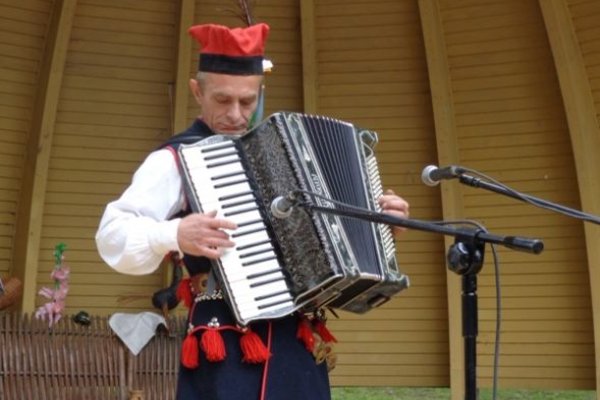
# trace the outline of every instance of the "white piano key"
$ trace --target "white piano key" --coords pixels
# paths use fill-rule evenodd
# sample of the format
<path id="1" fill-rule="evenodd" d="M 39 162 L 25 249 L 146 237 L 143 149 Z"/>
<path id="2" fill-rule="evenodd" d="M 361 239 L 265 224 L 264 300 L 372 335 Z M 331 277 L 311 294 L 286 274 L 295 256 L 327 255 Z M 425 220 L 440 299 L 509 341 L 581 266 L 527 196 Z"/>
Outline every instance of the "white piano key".
<path id="1" fill-rule="evenodd" d="M 265 225 L 258 210 L 254 210 L 234 215 L 225 216 L 226 213 L 219 209 L 218 215 L 220 215 L 224 218 L 234 221 L 238 225 L 240 225 L 249 222 L 253 222 L 252 224 L 246 225 L 238 228 L 234 233 L 236 238 L 244 236 L 243 232 L 247 232 L 256 228 L 263 227 L 261 228 L 266 229 Z"/>
<path id="2" fill-rule="evenodd" d="M 296 307 L 292 300 L 274 304 L 265 303 L 260 305 L 263 307 L 259 307 L 259 304 L 253 303 L 241 303 L 243 304 L 236 303 L 240 314 L 252 316 L 252 317 L 262 315 L 273 312 L 285 311 L 285 314 L 281 315 L 287 315 L 290 309 Z"/>
<path id="3" fill-rule="evenodd" d="M 264 309 L 253 308 L 239 313 L 241 319 L 245 321 L 249 321 L 257 317 L 261 317 L 268 314 L 273 317 L 282 317 L 291 314 L 296 308 L 293 303 L 287 303 L 279 305 L 270 308 L 266 310 Z"/>
<path id="4" fill-rule="evenodd" d="M 248 180 L 247 176 L 246 176 L 245 172 L 241 171 L 235 171 L 230 173 L 221 175 L 218 179 L 211 179 L 211 184 L 218 190 L 218 185 L 225 185 L 234 183 L 238 183 L 239 181 L 243 181 L 247 182 Z"/>
<path id="5" fill-rule="evenodd" d="M 245 193 L 252 190 L 248 182 L 243 182 L 238 184 L 214 189 L 215 194 L 219 197 L 229 196 L 241 193 Z M 203 186 L 206 187 L 208 186 Z"/>
<path id="6" fill-rule="evenodd" d="M 239 264 L 224 264 L 222 269 L 223 273 L 228 279 L 231 282 L 235 282 L 244 280 L 248 280 L 248 275 L 258 274 L 274 270 L 283 270 L 277 259 L 273 259 L 260 264 L 256 264 L 251 266 L 243 267 Z M 230 258 L 228 261 L 232 260 Z"/>
<path id="7" fill-rule="evenodd" d="M 219 190 L 222 189 L 215 186 L 226 182 L 222 182 L 216 181 L 211 179 L 212 176 L 216 176 L 228 174 L 239 173 L 243 172 L 239 164 L 228 164 L 223 166 L 211 169 L 204 169 L 193 171 L 193 175 L 190 175 L 192 179 L 191 179 L 194 185 L 199 188 L 210 188 L 214 190 Z M 237 180 L 245 177 L 246 182 L 247 178 L 244 173 L 244 177 L 240 176 Z"/>
<path id="8" fill-rule="evenodd" d="M 242 252 L 251 251 L 255 247 L 250 247 L 239 250 L 239 248 L 252 245 L 253 244 L 262 242 L 268 240 L 270 241 L 270 238 L 266 231 L 261 231 L 250 234 L 237 237 L 231 239 L 235 244 L 235 249 Z"/>
<path id="9" fill-rule="evenodd" d="M 263 304 L 268 303 L 273 301 L 269 300 L 276 298 L 286 300 L 290 300 L 292 295 L 287 287 L 285 285 L 277 287 L 277 290 L 273 289 L 267 291 L 263 290 L 263 291 L 248 290 L 248 288 L 238 288 L 234 295 L 236 300 L 240 305 L 247 304 Z"/>
<path id="10" fill-rule="evenodd" d="M 277 281 L 254 287 L 250 287 L 249 281 L 243 282 L 237 282 L 231 283 L 231 287 L 236 299 L 241 302 L 252 301 L 258 297 L 265 296 L 288 290 L 286 283 L 283 279 Z"/>
<path id="11" fill-rule="evenodd" d="M 249 204 L 241 204 L 233 207 L 223 208 L 221 203 L 220 207 L 223 211 L 223 214 L 228 216 L 228 218 L 234 218 L 239 215 L 250 212 L 254 211 L 258 211 L 259 206 L 255 203 L 251 203 Z M 261 219 L 262 221 L 262 217 L 258 217 Z"/>
<path id="12" fill-rule="evenodd" d="M 222 160 L 228 160 L 232 159 L 239 160 L 240 158 L 238 151 L 235 147 L 229 147 L 211 151 L 206 151 L 202 153 L 202 162 L 207 165 L 213 162 L 218 162 Z"/>
<path id="13" fill-rule="evenodd" d="M 224 213 L 230 214 L 234 214 L 239 211 L 248 210 L 254 208 L 258 208 L 258 205 L 256 203 L 252 204 L 252 203 L 227 208 L 223 208 L 222 200 L 219 200 L 220 195 L 216 192 L 211 193 L 204 193 L 201 203 L 203 210 L 217 210 L 219 216 L 223 216 Z M 245 216 L 238 218 L 242 221 L 247 221 L 249 216 Z M 225 218 L 232 219 L 236 216 L 234 215 Z M 259 210 L 255 210 L 259 215 L 261 214 L 257 211 Z M 241 213 L 236 215 L 242 215 Z"/>
<path id="14" fill-rule="evenodd" d="M 286 283 L 282 275 L 281 279 L 274 282 L 262 284 L 258 286 L 251 286 L 252 282 L 248 280 L 244 280 L 235 282 L 229 282 L 234 294 L 239 298 L 255 298 L 261 296 L 268 295 L 277 292 L 288 290 Z"/>
<path id="15" fill-rule="evenodd" d="M 251 288 L 253 288 L 268 284 L 268 282 L 274 282 L 281 279 L 285 279 L 283 272 L 279 270 L 273 270 L 271 271 L 265 271 L 264 274 L 250 274 L 251 277 L 248 278 Z"/>
<path id="16" fill-rule="evenodd" d="M 223 162 L 233 162 L 231 161 L 239 162 L 240 157 L 236 149 L 227 149 L 225 150 L 217 151 L 210 153 L 204 153 L 203 160 L 208 169 L 215 164 L 219 164 Z"/>
<path id="17" fill-rule="evenodd" d="M 262 298 L 259 300 L 249 299 L 238 296 L 234 299 L 238 309 L 243 312 L 248 310 L 261 308 L 276 307 L 282 305 L 289 304 L 293 304 L 293 300 L 291 298 L 287 298 L 284 296 L 290 296 L 288 292 L 283 294 L 278 294 L 269 298 Z"/>
<path id="18" fill-rule="evenodd" d="M 222 201 L 221 200 L 221 205 L 223 209 L 228 209 L 226 208 L 234 207 L 238 204 L 257 204 L 257 200 L 256 197 L 251 194 L 247 194 L 240 196 Z"/>
<path id="19" fill-rule="evenodd" d="M 256 302 L 250 303 L 243 303 L 238 305 L 238 309 L 241 313 L 245 313 L 257 311 L 263 313 L 269 310 L 275 310 L 279 308 L 284 308 L 289 307 L 294 305 L 294 304 L 291 298 L 280 297 L 276 300 L 268 299 Z"/>
<path id="20" fill-rule="evenodd" d="M 292 297 L 291 292 L 288 291 L 277 294 L 272 295 L 274 296 L 269 296 L 264 298 L 260 298 L 256 300 L 256 304 L 258 305 L 262 305 L 270 303 L 289 301 L 293 301 Z"/>

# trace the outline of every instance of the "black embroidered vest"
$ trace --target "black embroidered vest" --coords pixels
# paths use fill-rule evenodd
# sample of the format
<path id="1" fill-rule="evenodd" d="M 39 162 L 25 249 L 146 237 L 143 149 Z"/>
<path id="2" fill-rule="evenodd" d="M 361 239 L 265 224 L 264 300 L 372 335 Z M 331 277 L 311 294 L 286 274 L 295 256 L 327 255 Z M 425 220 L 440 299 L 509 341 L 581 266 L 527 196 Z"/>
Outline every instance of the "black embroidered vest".
<path id="1" fill-rule="evenodd" d="M 194 123 L 186 130 L 174 136 L 169 139 L 158 148 L 161 149 L 170 147 L 175 150 L 173 154 L 177 157 L 177 150 L 180 145 L 193 143 L 210 136 L 214 134 L 210 128 L 200 119 L 196 119 Z M 209 271 L 211 266 L 210 260 L 205 257 L 200 257 L 184 254 L 183 260 L 189 275 L 192 276 L 201 273 L 205 273 Z M 188 205 L 186 208 L 170 218 L 181 218 L 191 213 Z M 179 159 L 177 158 L 176 161 L 179 166 Z"/>

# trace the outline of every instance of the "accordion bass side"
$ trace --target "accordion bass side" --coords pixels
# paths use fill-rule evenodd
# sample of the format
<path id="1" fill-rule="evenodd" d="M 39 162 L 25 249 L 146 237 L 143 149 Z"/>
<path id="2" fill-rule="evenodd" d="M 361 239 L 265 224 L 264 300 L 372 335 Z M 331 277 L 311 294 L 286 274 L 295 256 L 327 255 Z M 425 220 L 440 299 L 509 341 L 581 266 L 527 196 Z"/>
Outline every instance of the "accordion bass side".
<path id="1" fill-rule="evenodd" d="M 217 216 L 236 222 L 239 228 L 230 235 L 236 246 L 226 250 L 221 258 L 213 262 L 213 269 L 233 313 L 240 326 L 256 320 L 283 317 L 296 311 L 311 312 L 326 307 L 358 313 L 364 313 L 382 304 L 409 286 L 408 277 L 401 272 L 396 261 L 395 243 L 389 226 L 296 207 L 288 218 L 275 218 L 270 211 L 271 202 L 279 196 L 302 191 L 305 201 L 324 207 L 335 207 L 337 202 L 374 211 L 380 211 L 377 201 L 383 191 L 373 148 L 377 141 L 376 132 L 361 130 L 346 122 L 319 116 L 310 116 L 298 113 L 276 113 L 242 136 L 215 135 L 190 145 L 183 145 L 178 149 L 184 186 L 192 211 L 199 212 L 217 211 Z"/>

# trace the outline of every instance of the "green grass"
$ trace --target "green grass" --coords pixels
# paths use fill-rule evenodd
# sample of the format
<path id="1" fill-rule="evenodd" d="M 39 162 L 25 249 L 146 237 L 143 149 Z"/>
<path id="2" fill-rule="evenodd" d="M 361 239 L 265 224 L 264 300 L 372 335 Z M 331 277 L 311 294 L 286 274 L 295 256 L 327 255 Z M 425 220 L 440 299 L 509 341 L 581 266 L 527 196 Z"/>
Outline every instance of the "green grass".
<path id="1" fill-rule="evenodd" d="M 332 400 L 450 400 L 450 390 L 443 388 L 405 388 L 387 387 L 375 388 L 353 387 L 336 387 L 332 389 Z M 571 390 L 567 391 L 549 390 L 526 390 L 504 389 L 497 392 L 496 400 L 596 400 L 595 391 L 580 391 Z M 492 400 L 492 393 L 491 389 L 481 389 L 480 392 L 479 400 Z"/>

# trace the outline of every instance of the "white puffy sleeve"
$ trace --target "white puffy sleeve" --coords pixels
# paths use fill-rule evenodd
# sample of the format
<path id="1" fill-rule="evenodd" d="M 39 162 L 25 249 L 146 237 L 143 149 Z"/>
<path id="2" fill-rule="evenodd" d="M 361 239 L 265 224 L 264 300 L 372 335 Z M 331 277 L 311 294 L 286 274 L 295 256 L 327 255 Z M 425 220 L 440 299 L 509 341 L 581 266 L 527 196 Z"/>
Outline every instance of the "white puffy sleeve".
<path id="1" fill-rule="evenodd" d="M 131 184 L 118 199 L 108 204 L 104 212 L 95 238 L 98 250 L 103 260 L 114 269 L 120 272 L 133 275 L 149 274 L 157 269 L 165 255 L 171 251 L 179 251 L 177 240 L 177 231 L 180 219 L 167 219 L 182 209 L 185 201 L 182 188 L 182 184 L 174 154 L 169 150 L 163 149 L 151 153 L 134 174 Z"/>

